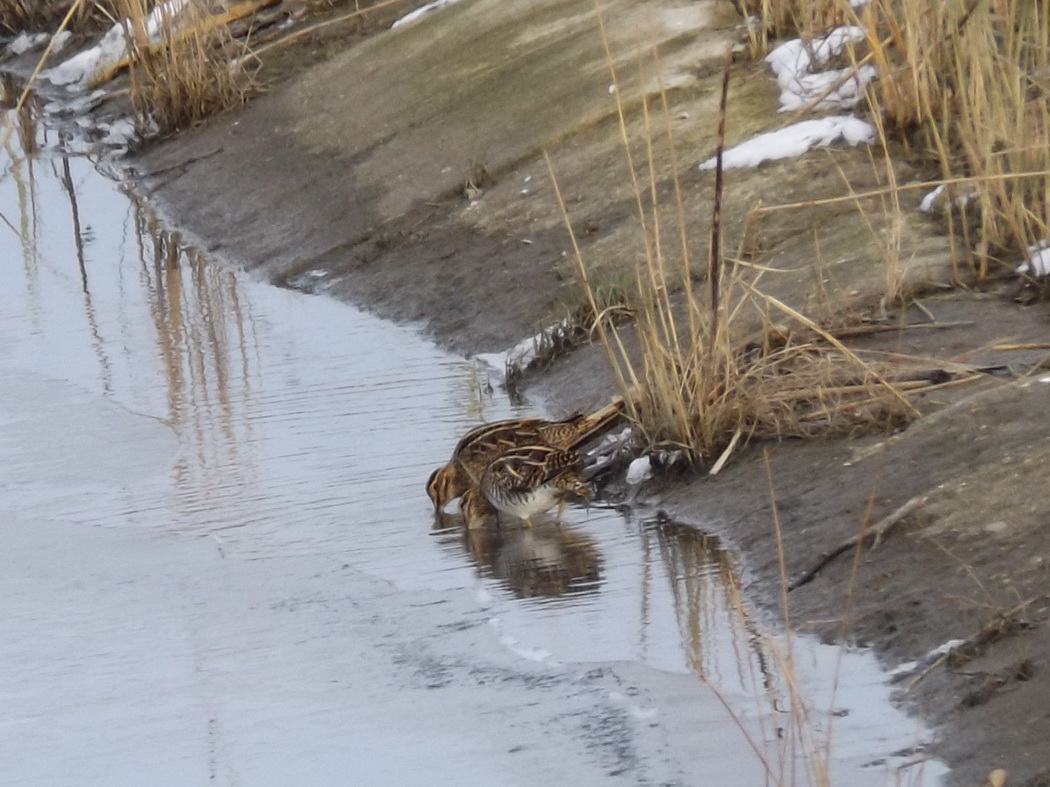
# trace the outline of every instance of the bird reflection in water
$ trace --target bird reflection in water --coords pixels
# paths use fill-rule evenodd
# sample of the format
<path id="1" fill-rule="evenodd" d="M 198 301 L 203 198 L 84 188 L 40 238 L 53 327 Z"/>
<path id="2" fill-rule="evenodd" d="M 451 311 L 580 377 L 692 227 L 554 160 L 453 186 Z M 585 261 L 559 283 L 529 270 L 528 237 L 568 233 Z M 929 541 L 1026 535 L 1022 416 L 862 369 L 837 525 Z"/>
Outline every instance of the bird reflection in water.
<path id="1" fill-rule="evenodd" d="M 437 530 L 443 523 L 436 524 L 437 534 L 444 545 L 464 549 L 483 574 L 499 580 L 521 598 L 547 597 L 596 592 L 601 584 L 602 559 L 594 541 L 581 532 L 561 525 L 551 518 L 543 517 L 535 520 L 532 528 L 496 528 L 488 527 L 473 529 L 458 527 Z"/>

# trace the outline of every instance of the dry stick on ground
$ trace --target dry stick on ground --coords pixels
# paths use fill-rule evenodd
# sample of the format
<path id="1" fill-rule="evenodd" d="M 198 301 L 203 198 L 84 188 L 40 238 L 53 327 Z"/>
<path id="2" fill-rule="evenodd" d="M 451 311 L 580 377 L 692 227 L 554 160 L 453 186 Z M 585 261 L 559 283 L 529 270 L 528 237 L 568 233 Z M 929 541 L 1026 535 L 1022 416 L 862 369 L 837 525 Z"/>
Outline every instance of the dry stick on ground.
<path id="1" fill-rule="evenodd" d="M 904 692 L 910 691 L 930 673 L 939 666 L 948 662 L 952 657 L 967 654 L 975 654 L 978 649 L 999 639 L 1015 625 L 1024 625 L 1016 619 L 1030 605 L 1037 599 L 1032 598 L 1022 602 L 1007 612 L 998 614 L 984 624 L 973 634 L 965 639 L 962 643 L 943 654 L 909 682 Z"/>
<path id="2" fill-rule="evenodd" d="M 1050 343 L 1044 342 L 1034 342 L 1030 343 L 1004 344 L 992 345 L 990 349 L 998 351 L 1018 351 L 1044 349 L 1050 349 Z"/>
<path id="3" fill-rule="evenodd" d="M 877 546 L 882 537 L 893 527 L 926 502 L 926 496 L 915 496 L 878 522 L 847 539 L 832 550 L 823 553 L 815 564 L 791 581 L 788 586 L 789 592 L 812 581 L 819 572 L 836 557 L 854 547 L 858 547 L 868 538 L 874 536 L 873 548 Z"/>
<path id="4" fill-rule="evenodd" d="M 959 327 L 965 327 L 973 325 L 973 320 L 961 321 L 920 323 L 900 325 L 890 324 L 879 324 L 854 326 L 831 330 L 830 332 L 838 338 L 854 338 L 879 333 L 919 329 L 947 329 Z M 1050 345 L 1046 345 L 1049 350 Z"/>

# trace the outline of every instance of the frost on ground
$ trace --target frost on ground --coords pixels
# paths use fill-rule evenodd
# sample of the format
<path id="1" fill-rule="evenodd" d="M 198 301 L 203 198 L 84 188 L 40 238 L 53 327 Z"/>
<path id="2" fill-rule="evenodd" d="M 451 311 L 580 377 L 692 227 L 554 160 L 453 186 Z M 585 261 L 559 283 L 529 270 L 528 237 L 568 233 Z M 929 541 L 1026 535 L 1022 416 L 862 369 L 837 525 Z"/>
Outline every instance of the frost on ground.
<path id="1" fill-rule="evenodd" d="M 825 36 L 808 41 L 793 39 L 780 45 L 767 55 L 766 60 L 774 72 L 781 90 L 780 111 L 796 110 L 816 100 L 815 109 L 851 109 L 862 99 L 867 85 L 876 75 L 875 67 L 867 65 L 822 71 L 813 71 L 842 52 L 846 46 L 864 40 L 866 33 L 863 27 L 845 26 L 834 29 Z"/>
<path id="2" fill-rule="evenodd" d="M 862 143 L 872 143 L 875 139 L 875 129 L 869 122 L 851 115 L 839 115 L 804 121 L 787 126 L 779 130 L 761 134 L 725 151 L 723 155 L 723 168 L 754 167 L 766 161 L 800 156 L 812 148 L 827 146 L 841 139 L 853 146 Z M 713 169 L 717 160 L 713 157 L 698 165 L 701 170 Z"/>

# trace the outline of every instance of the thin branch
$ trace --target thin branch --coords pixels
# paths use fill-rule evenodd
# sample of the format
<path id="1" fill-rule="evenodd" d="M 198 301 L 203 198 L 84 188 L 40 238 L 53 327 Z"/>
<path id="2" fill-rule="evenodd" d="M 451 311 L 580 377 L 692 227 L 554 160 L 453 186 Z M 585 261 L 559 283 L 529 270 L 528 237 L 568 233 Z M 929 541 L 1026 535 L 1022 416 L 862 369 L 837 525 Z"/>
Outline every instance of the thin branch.
<path id="1" fill-rule="evenodd" d="M 886 533 L 927 501 L 927 496 L 915 496 L 878 522 L 864 529 L 847 539 L 831 550 L 821 554 L 820 558 L 808 569 L 800 574 L 787 585 L 790 592 L 812 581 L 820 571 L 834 559 L 852 548 L 859 547 L 870 537 L 874 537 L 873 548 L 878 544 Z"/>

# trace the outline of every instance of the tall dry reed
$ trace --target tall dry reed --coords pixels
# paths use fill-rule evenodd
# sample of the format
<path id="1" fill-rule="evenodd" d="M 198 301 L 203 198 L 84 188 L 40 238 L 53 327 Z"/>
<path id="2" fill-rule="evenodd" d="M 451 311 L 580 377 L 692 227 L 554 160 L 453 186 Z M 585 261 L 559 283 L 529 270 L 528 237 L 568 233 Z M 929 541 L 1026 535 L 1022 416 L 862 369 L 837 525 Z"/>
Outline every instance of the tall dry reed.
<path id="1" fill-rule="evenodd" d="M 598 319 L 595 325 L 626 398 L 634 404 L 634 416 L 650 444 L 672 444 L 682 448 L 692 460 L 717 466 L 750 438 L 823 435 L 886 427 L 914 415 L 914 409 L 884 375 L 861 361 L 802 314 L 759 290 L 760 274 L 723 254 L 721 236 L 722 166 L 716 167 L 714 204 L 707 264 L 701 269 L 690 257 L 689 225 L 678 176 L 679 168 L 668 98 L 662 89 L 654 97 L 640 96 L 638 108 L 646 138 L 636 145 L 628 139 L 626 114 L 618 90 L 613 92 L 618 108 L 622 145 L 634 193 L 642 254 L 633 271 L 633 285 L 625 294 L 638 350 L 630 353 L 617 325 Z M 594 315 L 602 315 L 592 271 L 573 240 L 577 274 L 586 289 Z M 719 150 L 725 135 L 729 77 L 728 62 L 722 85 Z M 799 341 L 773 325 L 784 320 L 807 338 Z M 612 53 L 608 53 L 611 80 L 618 82 Z M 662 182 L 672 184 L 668 196 L 663 196 Z M 562 213 L 572 235 L 568 213 L 561 202 Z"/>

